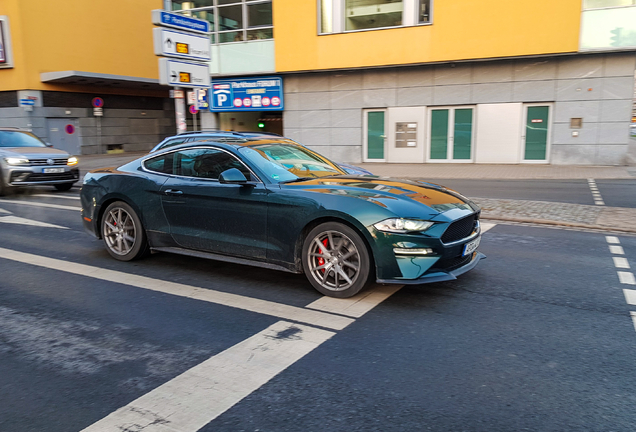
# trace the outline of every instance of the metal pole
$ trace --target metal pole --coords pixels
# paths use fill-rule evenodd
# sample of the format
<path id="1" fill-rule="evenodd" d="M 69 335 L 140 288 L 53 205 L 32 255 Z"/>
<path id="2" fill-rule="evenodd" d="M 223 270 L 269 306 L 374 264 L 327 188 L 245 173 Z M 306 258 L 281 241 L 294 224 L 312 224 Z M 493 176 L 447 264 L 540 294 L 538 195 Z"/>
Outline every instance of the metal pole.
<path id="1" fill-rule="evenodd" d="M 183 133 L 187 132 L 186 116 L 186 112 L 184 96 L 180 98 L 175 98 L 175 114 L 176 118 L 177 134 Z M 181 88 L 175 87 L 175 92 L 181 92 L 182 95 L 185 95 Z"/>

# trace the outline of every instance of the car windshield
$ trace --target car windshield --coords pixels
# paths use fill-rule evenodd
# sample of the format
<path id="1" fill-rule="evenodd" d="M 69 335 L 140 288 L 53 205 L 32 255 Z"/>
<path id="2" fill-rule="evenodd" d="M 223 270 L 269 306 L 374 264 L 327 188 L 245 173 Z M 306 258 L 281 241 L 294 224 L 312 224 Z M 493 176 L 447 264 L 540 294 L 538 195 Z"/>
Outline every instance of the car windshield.
<path id="1" fill-rule="evenodd" d="M 46 147 L 46 145 L 37 137 L 30 132 L 20 131 L 0 131 L 0 147 Z"/>
<path id="2" fill-rule="evenodd" d="M 346 174 L 332 162 L 316 153 L 299 145 L 282 143 L 268 143 L 241 147 L 238 151 L 243 157 L 257 166 L 272 180 L 281 183 L 308 178 L 316 178 L 328 176 Z"/>

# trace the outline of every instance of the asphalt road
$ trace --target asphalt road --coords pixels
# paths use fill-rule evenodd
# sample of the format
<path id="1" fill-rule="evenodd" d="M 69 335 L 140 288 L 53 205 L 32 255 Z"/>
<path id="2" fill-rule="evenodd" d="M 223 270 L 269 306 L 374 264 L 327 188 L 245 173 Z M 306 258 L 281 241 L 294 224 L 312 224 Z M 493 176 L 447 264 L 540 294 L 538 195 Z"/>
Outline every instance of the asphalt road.
<path id="1" fill-rule="evenodd" d="M 501 199 L 511 199 L 556 202 L 587 205 L 596 205 L 587 180 L 476 180 L 454 179 L 424 179 L 454 189 L 469 197 L 475 197 Z M 606 206 L 636 208 L 636 180 L 616 180 L 595 180 L 599 192 Z"/>
<path id="2" fill-rule="evenodd" d="M 76 190 L 64 194 L 42 189 L 0 200 L 0 278 L 0 432 L 78 431 L 87 428 L 137 399 L 151 397 L 167 385 L 171 387 L 152 403 L 176 406 L 172 417 L 157 419 L 147 428 L 130 422 L 128 431 L 159 430 L 166 421 L 184 422 L 183 431 L 195 430 L 188 419 L 212 417 L 199 430 L 210 431 L 631 431 L 636 421 L 633 362 L 636 352 L 636 333 L 623 289 L 636 287 L 619 281 L 619 257 L 636 267 L 636 237 L 624 236 L 613 238 L 598 233 L 498 224 L 485 233 L 479 249 L 489 257 L 457 281 L 400 289 L 363 314 L 324 309 L 317 325 L 304 315 L 324 299 L 299 275 L 159 253 L 132 264 L 112 260 L 99 242 L 82 231 Z M 268 305 L 291 308 L 298 320 L 285 330 L 259 338 L 260 333 L 290 320 L 267 309 Z M 209 378 L 216 385 L 224 386 L 225 409 L 206 405 L 209 399 L 193 397 L 210 389 Z M 303 338 L 314 343 L 299 358 L 292 358 Z M 255 345 L 245 359 L 240 354 L 247 340 Z M 252 386 L 254 370 L 269 377 Z M 336 328 L 345 316 L 351 323 Z M 243 374 L 232 375 L 236 365 Z"/>

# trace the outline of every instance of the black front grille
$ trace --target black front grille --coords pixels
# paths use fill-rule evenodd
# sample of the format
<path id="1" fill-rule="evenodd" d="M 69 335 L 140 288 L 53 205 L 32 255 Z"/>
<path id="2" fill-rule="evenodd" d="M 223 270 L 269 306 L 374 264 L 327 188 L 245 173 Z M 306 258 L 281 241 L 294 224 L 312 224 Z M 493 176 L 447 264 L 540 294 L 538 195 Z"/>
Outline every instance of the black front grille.
<path id="1" fill-rule="evenodd" d="M 52 166 L 47 162 L 48 158 L 46 159 L 29 159 L 29 162 L 31 166 Z M 53 158 L 54 163 L 52 165 L 67 165 L 67 158 Z"/>
<path id="2" fill-rule="evenodd" d="M 445 258 L 438 260 L 430 271 L 441 270 L 449 272 L 459 268 L 469 263 L 473 257 L 473 253 L 472 253 L 464 257 L 460 256 L 452 258 Z"/>
<path id="3" fill-rule="evenodd" d="M 79 177 L 77 172 L 65 172 L 65 173 L 33 174 L 30 175 L 25 179 L 21 181 L 28 182 L 51 181 L 64 180 L 75 180 Z"/>
<path id="4" fill-rule="evenodd" d="M 444 243 L 449 243 L 463 239 L 470 236 L 474 230 L 476 226 L 477 221 L 479 218 L 479 212 L 451 223 L 442 236 L 440 240 Z"/>

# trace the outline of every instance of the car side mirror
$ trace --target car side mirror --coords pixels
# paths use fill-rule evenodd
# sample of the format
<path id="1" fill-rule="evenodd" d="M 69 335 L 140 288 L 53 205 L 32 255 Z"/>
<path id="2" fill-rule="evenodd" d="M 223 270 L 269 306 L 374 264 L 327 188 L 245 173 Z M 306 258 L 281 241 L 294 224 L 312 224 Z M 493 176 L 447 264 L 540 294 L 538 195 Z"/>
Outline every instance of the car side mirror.
<path id="1" fill-rule="evenodd" d="M 47 142 L 45 142 L 46 147 L 52 148 L 53 146 L 51 143 Z"/>
<path id="2" fill-rule="evenodd" d="M 219 176 L 219 182 L 222 184 L 243 184 L 247 183 L 247 179 L 241 171 L 236 168 L 231 168 L 222 172 Z"/>

